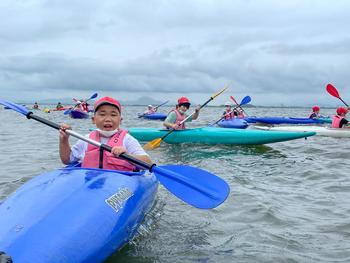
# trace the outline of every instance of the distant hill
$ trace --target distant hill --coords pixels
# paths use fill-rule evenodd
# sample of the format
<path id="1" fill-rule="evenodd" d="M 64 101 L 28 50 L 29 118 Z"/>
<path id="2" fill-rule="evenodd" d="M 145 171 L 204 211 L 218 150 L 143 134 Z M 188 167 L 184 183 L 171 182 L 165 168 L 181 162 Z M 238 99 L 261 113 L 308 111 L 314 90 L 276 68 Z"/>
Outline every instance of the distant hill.
<path id="1" fill-rule="evenodd" d="M 122 99 L 121 103 L 125 105 L 135 105 L 139 106 L 150 105 L 148 104 L 155 105 L 153 106 L 159 105 L 165 102 L 166 100 L 165 98 L 163 101 L 157 100 L 147 96 L 143 96 L 139 98 L 139 99 L 131 101 L 130 100 L 126 101 L 123 101 Z M 171 105 L 172 103 L 169 101 L 167 104 Z"/>

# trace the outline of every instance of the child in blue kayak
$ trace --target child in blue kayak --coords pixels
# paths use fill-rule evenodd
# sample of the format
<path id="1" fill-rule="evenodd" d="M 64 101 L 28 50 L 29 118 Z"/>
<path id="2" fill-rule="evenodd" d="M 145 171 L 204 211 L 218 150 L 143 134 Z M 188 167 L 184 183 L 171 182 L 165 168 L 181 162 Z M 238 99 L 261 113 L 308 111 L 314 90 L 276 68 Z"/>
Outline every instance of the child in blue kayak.
<path id="1" fill-rule="evenodd" d="M 318 106 L 313 106 L 312 108 L 312 112 L 309 116 L 310 119 L 317 119 L 321 117 L 320 112 L 320 107 Z"/>
<path id="2" fill-rule="evenodd" d="M 173 129 L 180 130 L 185 129 L 185 123 L 179 124 L 189 116 L 185 113 L 190 107 L 191 104 L 188 98 L 184 97 L 180 97 L 178 100 L 178 104 L 177 104 L 175 109 L 171 110 L 166 119 L 164 120 L 163 125 L 168 129 Z M 195 112 L 192 116 L 192 117 L 188 118 L 185 122 L 192 122 L 190 121 L 195 120 L 198 118 L 200 110 L 198 106 L 195 110 Z"/>
<path id="3" fill-rule="evenodd" d="M 158 109 L 152 106 L 153 105 L 148 105 L 147 108 L 146 112 L 145 110 L 143 114 L 146 115 L 155 113 L 157 110 Z"/>
<path id="4" fill-rule="evenodd" d="M 334 128 L 343 128 L 343 126 L 349 123 L 347 119 L 345 119 L 346 114 L 348 113 L 348 109 L 343 107 L 338 107 L 336 111 L 337 115 L 336 114 L 333 118 L 331 127 Z"/>
<path id="5" fill-rule="evenodd" d="M 139 142 L 126 131 L 120 128 L 122 108 L 121 104 L 116 100 L 110 97 L 104 97 L 95 102 L 94 107 L 94 115 L 92 118 L 92 123 L 95 124 L 97 129 L 89 134 L 89 138 L 112 147 L 112 152 L 102 151 L 97 147 L 80 140 L 71 147 L 69 143 L 69 135 L 64 131 L 71 128 L 66 124 L 62 124 L 59 137 L 59 151 L 61 160 L 65 165 L 76 161 L 81 162 L 81 166 L 87 168 L 98 168 L 127 171 L 135 171 L 139 169 L 129 162 L 121 158 L 117 158 L 120 154 L 125 153 L 135 158 L 145 162 L 152 163 L 151 159 L 141 146 Z"/>
<path id="6" fill-rule="evenodd" d="M 235 118 L 235 117 L 239 115 L 238 114 L 236 110 L 232 110 L 232 107 L 230 102 L 226 102 L 225 105 L 224 103 L 225 109 L 222 116 L 225 120 L 227 120 Z"/>
<path id="7" fill-rule="evenodd" d="M 239 110 L 238 108 L 238 113 L 237 114 L 238 118 L 242 118 L 240 119 L 245 118 L 244 112 L 242 108 L 240 108 Z"/>

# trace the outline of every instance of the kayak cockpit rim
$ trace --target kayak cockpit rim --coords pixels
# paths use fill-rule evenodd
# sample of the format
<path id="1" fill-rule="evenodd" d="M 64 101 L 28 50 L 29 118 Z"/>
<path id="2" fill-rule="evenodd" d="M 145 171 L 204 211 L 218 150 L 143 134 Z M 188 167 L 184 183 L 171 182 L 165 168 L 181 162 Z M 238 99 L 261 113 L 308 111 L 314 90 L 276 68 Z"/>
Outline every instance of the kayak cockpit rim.
<path id="1" fill-rule="evenodd" d="M 145 173 L 149 171 L 147 170 L 141 170 L 136 172 L 130 171 L 111 170 L 107 169 L 93 168 L 84 168 L 77 166 L 67 166 L 65 167 L 60 168 L 57 170 L 71 171 L 76 170 L 80 170 L 95 171 L 101 173 L 105 172 L 112 173 L 121 174 L 129 176 L 141 176 L 149 174 L 151 174 L 151 172 L 147 173 L 147 174 Z"/>

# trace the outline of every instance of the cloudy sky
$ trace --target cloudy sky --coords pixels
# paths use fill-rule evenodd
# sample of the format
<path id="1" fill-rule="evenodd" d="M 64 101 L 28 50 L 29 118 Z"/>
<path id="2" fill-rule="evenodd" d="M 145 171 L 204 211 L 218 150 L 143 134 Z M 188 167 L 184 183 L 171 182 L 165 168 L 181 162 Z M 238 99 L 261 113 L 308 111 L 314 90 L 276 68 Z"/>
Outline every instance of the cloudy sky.
<path id="1" fill-rule="evenodd" d="M 286 105 L 339 104 L 339 101 L 326 93 L 325 85 L 330 82 L 337 87 L 344 100 L 350 101 L 350 1 L 344 0 L 211 0 L 133 0 L 123 1 L 113 0 L 85 1 L 65 0 L 0 0 L 0 97 L 11 100 L 37 100 L 70 97 L 88 97 L 96 90 L 101 96 L 110 95 L 125 100 L 133 100 L 145 95 L 159 100 L 172 99 L 184 95 L 196 102 L 203 102 L 227 83 L 231 83 L 230 90 L 216 99 L 213 104 L 222 103 L 232 95 L 239 100 L 246 95 L 250 95 L 254 105 Z"/>

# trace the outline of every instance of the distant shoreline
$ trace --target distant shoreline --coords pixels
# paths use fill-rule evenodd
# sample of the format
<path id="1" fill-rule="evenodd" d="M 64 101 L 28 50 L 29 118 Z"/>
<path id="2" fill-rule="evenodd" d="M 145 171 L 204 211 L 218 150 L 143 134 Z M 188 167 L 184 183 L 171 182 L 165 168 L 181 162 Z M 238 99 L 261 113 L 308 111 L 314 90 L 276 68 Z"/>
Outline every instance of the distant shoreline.
<path id="1" fill-rule="evenodd" d="M 251 105 L 245 105 L 244 108 L 305 108 L 310 109 L 314 105 L 308 106 L 271 106 Z M 121 103 L 126 106 L 130 106 L 147 107 L 148 104 L 133 104 Z M 40 101 L 38 101 L 39 106 L 41 105 L 48 106 L 52 106 L 53 108 L 58 104 L 56 103 L 40 103 Z M 210 108 L 223 108 L 226 106 L 222 105 L 208 105 L 205 107 Z M 339 107 L 337 106 L 326 106 L 318 105 L 323 109 L 333 109 Z M 30 106 L 34 104 L 35 103 L 29 102 L 31 103 L 25 102 L 15 102 L 15 103 L 23 105 L 24 104 L 28 106 Z M 65 106 L 73 106 L 76 104 L 68 103 L 61 103 Z M 170 108 L 174 106 L 175 105 L 168 104 L 170 105 L 166 105 L 162 106 L 163 108 L 170 107 Z"/>

